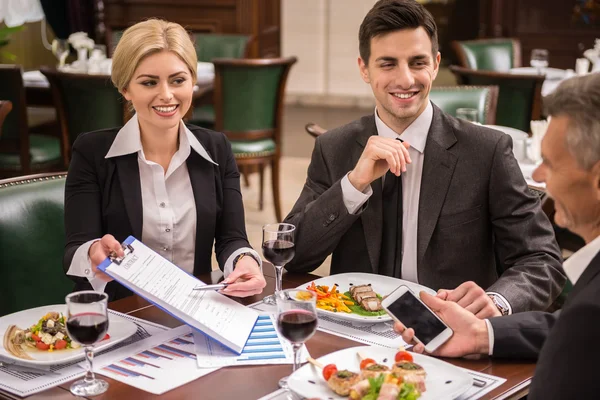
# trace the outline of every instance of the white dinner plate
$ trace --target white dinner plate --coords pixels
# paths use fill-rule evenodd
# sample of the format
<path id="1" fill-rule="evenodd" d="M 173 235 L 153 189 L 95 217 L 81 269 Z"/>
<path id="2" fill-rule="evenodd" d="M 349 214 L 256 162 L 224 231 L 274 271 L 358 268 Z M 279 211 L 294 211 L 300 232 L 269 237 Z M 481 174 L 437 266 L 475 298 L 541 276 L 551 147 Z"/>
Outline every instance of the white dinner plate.
<path id="1" fill-rule="evenodd" d="M 361 285 L 370 283 L 374 291 L 382 297 L 389 294 L 401 285 L 406 285 L 414 292 L 418 294 L 423 290 L 427 292 L 435 295 L 435 291 L 424 286 L 404 280 L 376 274 L 360 273 L 343 273 L 325 277 L 309 282 L 298 287 L 298 289 L 305 289 L 313 282 L 317 285 L 325 285 L 330 287 L 334 284 L 338 284 L 338 290 L 342 293 L 347 292 L 352 285 Z M 388 314 L 377 316 L 364 316 L 352 313 L 336 312 L 319 309 L 317 307 L 317 314 L 327 316 L 335 319 L 367 323 L 377 323 L 387 321 L 393 320 Z"/>
<path id="2" fill-rule="evenodd" d="M 454 399 L 468 390 L 472 385 L 472 378 L 467 372 L 444 361 L 425 355 L 412 353 L 415 362 L 423 367 L 427 374 L 425 384 L 426 390 L 418 400 L 425 400 Z M 339 370 L 346 369 L 358 373 L 360 362 L 357 352 L 380 363 L 390 367 L 394 364 L 395 351 L 387 348 L 372 346 L 358 346 L 337 351 L 319 358 L 318 361 L 323 365 L 334 363 Z M 329 388 L 322 376 L 322 371 L 308 362 L 292 374 L 288 379 L 289 388 L 296 393 L 306 398 L 337 399 L 346 399 L 347 397 L 339 396 Z"/>
<path id="3" fill-rule="evenodd" d="M 562 69 L 552 68 L 548 67 L 543 69 L 543 73 L 545 74 L 547 79 L 552 80 L 561 80 L 566 78 L 567 71 Z M 538 69 L 531 67 L 519 67 L 510 69 L 510 73 L 514 74 L 531 75 L 538 75 Z"/>
<path id="4" fill-rule="evenodd" d="M 84 348 L 60 350 L 56 350 L 52 352 L 32 350 L 26 352 L 35 360 L 28 360 L 17 357 L 8 352 L 0 340 L 0 359 L 14 361 L 23 365 L 51 365 L 68 363 L 74 361 L 84 358 Z M 37 323 L 39 319 L 49 312 L 59 312 L 66 316 L 66 304 L 56 305 L 44 306 L 7 315 L 0 318 L 0 338 L 4 338 L 4 334 L 10 325 L 15 325 L 22 329 L 26 329 Z M 107 333 L 110 335 L 110 339 L 102 341 L 93 347 L 95 352 L 111 347 L 133 335 L 137 330 L 137 326 L 132 322 L 119 316 L 109 313 L 109 328 Z"/>

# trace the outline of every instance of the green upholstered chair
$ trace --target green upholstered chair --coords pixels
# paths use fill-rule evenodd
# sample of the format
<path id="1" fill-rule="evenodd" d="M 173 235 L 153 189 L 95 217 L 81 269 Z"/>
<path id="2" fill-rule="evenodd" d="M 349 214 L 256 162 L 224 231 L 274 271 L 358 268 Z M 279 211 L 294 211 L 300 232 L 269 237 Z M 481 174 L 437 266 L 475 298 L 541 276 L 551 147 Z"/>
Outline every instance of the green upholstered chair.
<path id="1" fill-rule="evenodd" d="M 248 35 L 234 34 L 193 34 L 197 54 L 199 62 L 212 62 L 213 59 L 220 58 L 231 58 L 238 59 L 247 57 L 252 37 Z M 214 105 L 210 104 L 206 104 L 194 107 L 190 123 L 211 129 L 214 129 L 215 117 Z"/>
<path id="2" fill-rule="evenodd" d="M 294 57 L 269 59 L 213 59 L 215 67 L 215 86 L 214 93 L 215 119 L 215 130 L 225 133 L 231 142 L 238 166 L 242 169 L 246 166 L 257 166 L 260 174 L 260 184 L 259 207 L 263 207 L 264 166 L 270 165 L 272 170 L 272 184 L 276 219 L 282 221 L 279 191 L 279 166 L 281 150 L 281 136 L 284 92 L 288 74 L 293 64 L 298 60 Z"/>
<path id="3" fill-rule="evenodd" d="M 73 290 L 74 284 L 65 274 L 62 267 L 65 242 L 64 217 L 64 189 L 66 173 L 32 175 L 0 181 L 0 267 L 2 278 L 0 282 L 0 316 L 34 307 L 55 304 L 64 304 L 65 295 Z"/>
<path id="4" fill-rule="evenodd" d="M 515 128 L 530 133 L 530 121 L 542 119 L 542 99 L 541 90 L 545 76 L 529 75 L 521 75 L 488 71 L 473 70 L 455 66 L 450 66 L 450 70 L 455 74 L 459 83 L 469 85 L 498 86 L 499 90 L 496 117 L 496 124 Z"/>
<path id="5" fill-rule="evenodd" d="M 471 108 L 478 110 L 478 122 L 485 124 L 496 124 L 496 111 L 498 96 L 498 86 L 470 86 L 464 85 L 462 86 L 442 86 L 432 87 L 429 97 L 432 102 L 445 112 L 455 117 L 457 108 Z"/>
<path id="6" fill-rule="evenodd" d="M 507 38 L 495 38 L 491 39 L 483 39 L 464 41 L 452 41 L 451 45 L 455 52 L 460 66 L 471 69 L 503 72 L 507 72 L 512 68 L 516 68 L 521 66 L 521 48 L 519 39 Z"/>
<path id="7" fill-rule="evenodd" d="M 6 115 L 2 129 L 2 134 L 0 138 L 0 178 L 29 174 L 36 172 L 58 171 L 63 169 L 61 150 L 61 141 L 59 137 L 42 134 L 31 134 L 28 125 L 25 91 L 22 76 L 22 68 L 18 65 L 0 65 L 0 99 L 11 101 L 13 110 Z"/>
<path id="8" fill-rule="evenodd" d="M 54 102 L 57 109 L 58 119 L 60 123 L 63 140 L 63 150 L 65 166 L 68 166 L 71 146 L 79 134 L 100 129 L 111 128 L 122 126 L 130 117 L 125 100 L 113 85 L 108 75 L 95 75 L 68 73 L 42 67 L 41 71 L 48 79 L 50 83 Z"/>

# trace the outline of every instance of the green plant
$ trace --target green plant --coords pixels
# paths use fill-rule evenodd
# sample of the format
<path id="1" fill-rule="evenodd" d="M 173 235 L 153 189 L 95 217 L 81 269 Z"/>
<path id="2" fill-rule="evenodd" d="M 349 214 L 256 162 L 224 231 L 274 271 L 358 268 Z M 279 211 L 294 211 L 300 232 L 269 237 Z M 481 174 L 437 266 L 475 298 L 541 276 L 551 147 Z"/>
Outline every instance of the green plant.
<path id="1" fill-rule="evenodd" d="M 22 31 L 26 27 L 23 25 L 19 25 L 21 26 L 9 27 L 4 26 L 0 27 L 0 57 L 7 60 L 12 61 L 16 61 L 16 55 L 2 49 L 2 47 L 8 45 L 10 40 L 10 36 L 15 33 Z"/>

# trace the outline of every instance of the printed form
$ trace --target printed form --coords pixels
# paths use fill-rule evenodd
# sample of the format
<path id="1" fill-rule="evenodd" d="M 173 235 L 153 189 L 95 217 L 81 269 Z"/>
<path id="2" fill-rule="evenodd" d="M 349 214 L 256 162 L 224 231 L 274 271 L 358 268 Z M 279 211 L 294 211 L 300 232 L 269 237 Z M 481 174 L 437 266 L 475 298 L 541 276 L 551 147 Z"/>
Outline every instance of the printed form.
<path id="1" fill-rule="evenodd" d="M 196 291 L 192 289 L 204 283 L 168 261 L 133 237 L 129 237 L 123 244 L 125 249 L 125 257 L 121 260 L 106 260 L 98 267 L 109 275 L 141 296 L 154 303 L 192 327 L 201 331 L 239 354 L 242 350 L 258 317 L 258 313 L 254 310 L 244 306 L 225 296 L 214 291 Z"/>

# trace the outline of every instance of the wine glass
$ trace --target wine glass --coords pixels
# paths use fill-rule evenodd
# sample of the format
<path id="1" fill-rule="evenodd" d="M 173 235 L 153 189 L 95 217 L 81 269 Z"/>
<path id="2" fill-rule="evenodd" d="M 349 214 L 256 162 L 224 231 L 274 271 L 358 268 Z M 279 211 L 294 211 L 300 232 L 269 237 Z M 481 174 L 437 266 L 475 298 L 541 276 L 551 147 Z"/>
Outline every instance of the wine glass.
<path id="1" fill-rule="evenodd" d="M 66 59 L 69 54 L 70 50 L 70 46 L 67 40 L 61 39 L 54 39 L 52 42 L 52 52 L 59 61 L 58 67 L 56 68 L 60 69 L 64 67 Z"/>
<path id="2" fill-rule="evenodd" d="M 291 342 L 293 350 L 293 373 L 297 370 L 301 364 L 300 355 L 300 350 L 304 342 L 313 336 L 317 327 L 316 300 L 316 293 L 311 291 L 295 289 L 288 289 L 275 293 L 277 309 L 277 326 L 278 330 L 283 337 Z M 279 387 L 286 389 L 288 388 L 287 380 L 288 376 L 279 380 Z"/>
<path id="3" fill-rule="evenodd" d="M 295 254 L 294 236 L 295 232 L 295 226 L 287 223 L 266 224 L 262 229 L 263 233 L 262 247 L 264 258 L 274 265 L 276 273 L 276 283 L 274 295 L 263 298 L 264 302 L 271 305 L 275 305 L 275 300 L 274 296 L 282 290 L 282 271 L 285 264 L 292 260 Z"/>
<path id="4" fill-rule="evenodd" d="M 70 388 L 71 393 L 77 396 L 92 396 L 104 393 L 108 388 L 109 384 L 105 381 L 100 379 L 96 379 L 93 372 L 93 345 L 103 339 L 108 329 L 109 324 L 108 320 L 107 307 L 108 297 L 105 293 L 92 291 L 82 291 L 69 294 L 66 298 L 67 312 L 67 321 L 66 326 L 68 334 L 72 340 L 84 346 L 87 368 L 86 374 L 84 378 L 73 383 Z"/>
<path id="5" fill-rule="evenodd" d="M 548 50 L 544 49 L 533 49 L 531 53 L 530 65 L 537 70 L 538 74 L 543 75 L 543 69 L 548 67 L 549 64 L 548 59 L 549 54 Z"/>
<path id="6" fill-rule="evenodd" d="M 478 112 L 476 109 L 470 108 L 458 108 L 456 111 L 456 117 L 473 123 L 478 123 Z"/>

